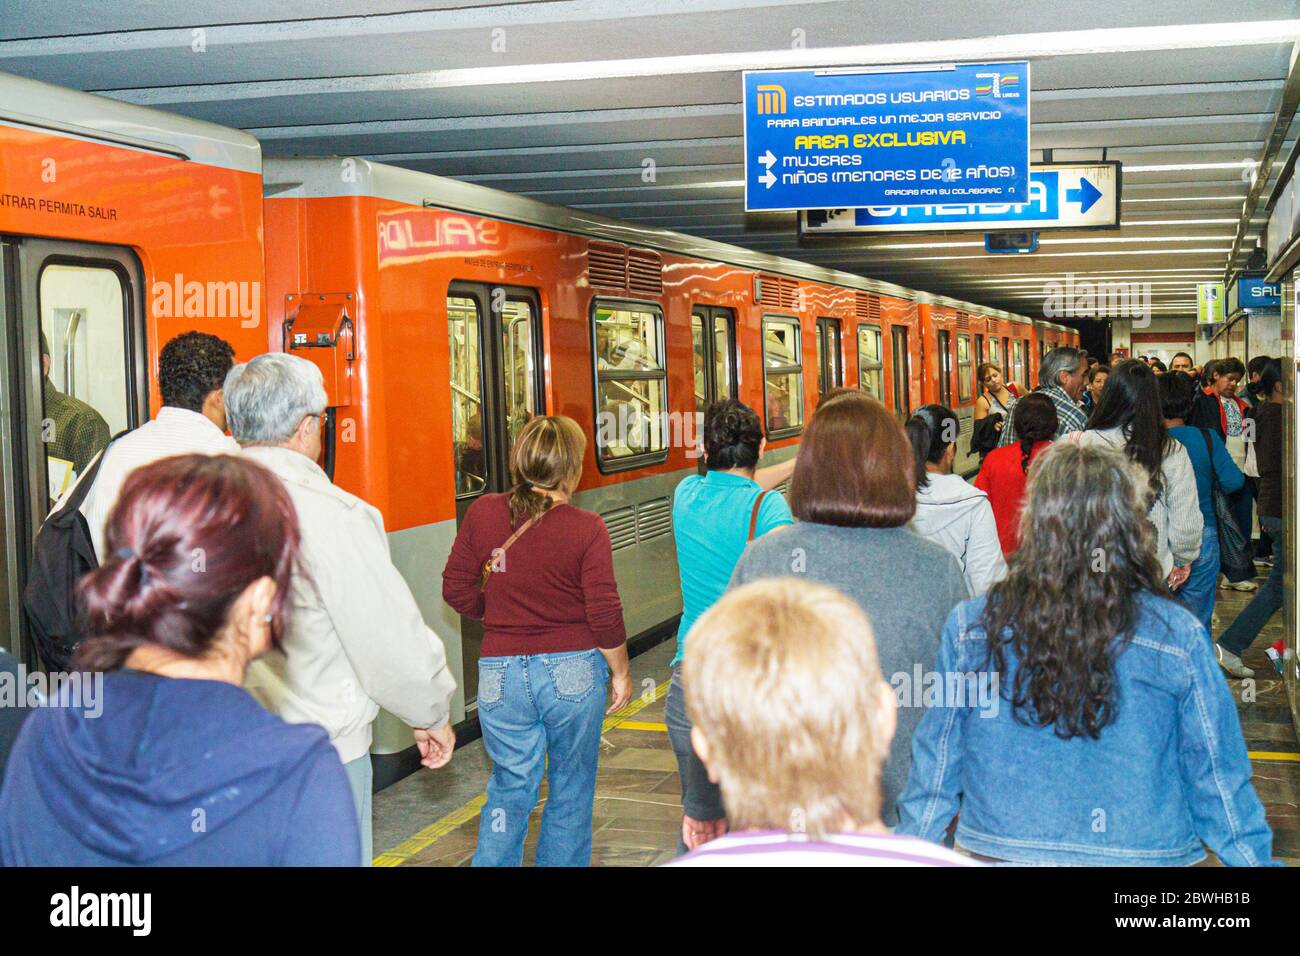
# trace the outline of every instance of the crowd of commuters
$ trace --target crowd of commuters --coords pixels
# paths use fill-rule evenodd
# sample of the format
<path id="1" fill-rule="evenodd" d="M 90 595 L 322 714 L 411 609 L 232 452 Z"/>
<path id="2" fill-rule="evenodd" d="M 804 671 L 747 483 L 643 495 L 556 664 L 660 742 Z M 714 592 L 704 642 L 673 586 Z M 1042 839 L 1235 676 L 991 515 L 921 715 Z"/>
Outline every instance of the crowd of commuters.
<path id="1" fill-rule="evenodd" d="M 1234 400 L 1240 364 L 1211 363 L 1201 381 L 1127 358 L 1100 365 L 1072 347 L 1045 354 L 1036 391 L 1003 381 L 997 365 L 979 367 L 982 468 L 974 484 L 953 473 L 959 420 L 950 408 L 927 404 L 904 422 L 861 390 L 831 390 L 808 421 L 795 457 L 759 469 L 766 446 L 759 416 L 736 399 L 716 403 L 704 413 L 703 473 L 678 483 L 671 513 L 684 601 L 665 716 L 682 783 L 681 865 L 1193 864 L 1210 848 L 1227 865 L 1269 865 L 1273 849 L 1228 684 L 1217 673 L 1249 674 L 1239 659 L 1283 599 L 1280 550 L 1267 583 L 1216 644 L 1211 640 L 1219 540 L 1238 512 L 1214 498 L 1258 494 L 1260 525 L 1281 540 L 1281 366 L 1276 360 L 1253 367 L 1255 404 Z M 371 858 L 371 726 L 382 707 L 408 724 L 426 768 L 452 760 L 451 679 L 444 649 L 391 558 L 379 511 L 333 485 L 318 464 L 327 396 L 315 364 L 277 352 L 238 365 L 222 340 L 190 332 L 162 348 L 159 372 L 163 406 L 155 420 L 110 443 L 83 509 L 100 565 L 77 585 L 87 630 L 75 666 L 104 676 L 106 704 L 98 720 L 71 706 L 42 708 L 27 719 L 7 760 L 0 745 L 0 864 L 364 864 Z M 588 443 L 572 418 L 538 415 L 523 426 L 510 450 L 511 490 L 478 497 L 464 516 L 441 577 L 447 606 L 483 623 L 477 712 L 491 768 L 473 864 L 519 866 L 543 777 L 549 785 L 535 853 L 538 866 L 589 865 L 602 722 L 633 695 L 623 618 L 608 530 L 600 516 L 574 505 Z"/>

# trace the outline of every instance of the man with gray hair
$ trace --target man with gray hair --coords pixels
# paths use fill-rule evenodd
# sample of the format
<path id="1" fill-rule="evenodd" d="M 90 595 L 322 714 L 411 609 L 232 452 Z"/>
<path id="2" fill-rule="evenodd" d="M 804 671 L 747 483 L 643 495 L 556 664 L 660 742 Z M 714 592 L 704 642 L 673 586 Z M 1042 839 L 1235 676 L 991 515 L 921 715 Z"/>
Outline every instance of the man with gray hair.
<path id="1" fill-rule="evenodd" d="M 1070 433 L 1083 430 L 1087 423 L 1088 417 L 1080 402 L 1085 383 L 1088 366 L 1087 355 L 1083 350 L 1067 346 L 1053 349 L 1045 354 L 1040 362 L 1039 373 L 1039 387 L 1035 390 L 1045 394 L 1051 399 L 1057 411 L 1058 427 L 1056 435 L 1058 439 Z M 999 447 L 1011 444 L 1017 441 L 1012 423 L 1008 421 L 1000 432 Z"/>
<path id="2" fill-rule="evenodd" d="M 328 404 L 320 370 L 311 362 L 283 353 L 268 353 L 233 368 L 224 382 L 225 408 L 231 431 L 247 456 L 279 476 L 296 508 L 300 527 L 300 573 L 295 574 L 289 625 L 278 650 L 250 667 L 248 687 L 268 708 L 290 722 L 315 722 L 327 730 L 352 783 L 362 835 L 364 864 L 372 857 L 370 752 L 373 722 L 382 706 L 412 727 L 424 767 L 437 768 L 449 762 L 456 741 L 448 720 L 455 682 L 447 668 L 443 643 L 426 625 L 407 584 L 392 563 L 382 517 L 376 508 L 333 485 L 316 461 L 322 450 L 321 425 Z"/>

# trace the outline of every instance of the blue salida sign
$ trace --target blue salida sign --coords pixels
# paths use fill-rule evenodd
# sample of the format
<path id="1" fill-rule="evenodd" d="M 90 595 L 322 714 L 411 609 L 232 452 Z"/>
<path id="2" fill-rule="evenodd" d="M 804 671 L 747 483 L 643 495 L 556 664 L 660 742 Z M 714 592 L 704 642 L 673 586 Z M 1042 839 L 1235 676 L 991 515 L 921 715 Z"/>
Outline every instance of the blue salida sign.
<path id="1" fill-rule="evenodd" d="M 1238 309 L 1254 312 L 1278 312 L 1281 307 L 1281 287 L 1279 283 L 1267 283 L 1263 275 L 1243 275 L 1238 279 L 1233 291 L 1235 302 L 1234 312 Z"/>
<path id="2" fill-rule="evenodd" d="M 1014 62 L 871 72 L 824 70 L 746 72 L 743 79 L 746 165 L 746 211 L 913 205 L 950 202 L 1023 203 L 1029 201 L 1029 63 Z"/>

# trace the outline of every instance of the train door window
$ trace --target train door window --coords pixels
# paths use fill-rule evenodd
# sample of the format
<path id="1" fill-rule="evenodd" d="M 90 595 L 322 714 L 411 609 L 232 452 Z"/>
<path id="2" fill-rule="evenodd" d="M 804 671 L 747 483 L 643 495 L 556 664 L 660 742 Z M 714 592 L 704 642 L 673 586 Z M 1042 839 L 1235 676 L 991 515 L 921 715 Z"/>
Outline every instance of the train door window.
<path id="1" fill-rule="evenodd" d="M 937 356 L 939 395 L 940 405 L 951 406 L 951 357 L 950 334 L 947 330 L 938 330 L 937 335 Z"/>
<path id="2" fill-rule="evenodd" d="M 131 425 L 132 396 L 130 392 L 126 329 L 128 301 L 125 276 L 115 268 L 53 261 L 42 268 L 38 280 L 43 381 L 43 445 L 46 455 L 49 499 L 56 500 L 105 446 L 110 436 Z"/>
<path id="3" fill-rule="evenodd" d="M 843 383 L 843 374 L 841 352 L 841 333 L 839 321 L 832 318 L 818 318 L 816 336 L 818 368 L 818 395 L 823 395 L 832 388 L 841 387 Z"/>
<path id="4" fill-rule="evenodd" d="M 506 431 L 506 451 L 508 455 L 522 429 L 538 411 L 539 384 L 535 356 L 535 345 L 538 337 L 533 303 L 527 299 L 508 299 L 503 303 L 501 319 L 502 363 L 505 402 L 503 408 Z"/>
<path id="5" fill-rule="evenodd" d="M 892 386 L 894 409 L 897 415 L 904 419 L 910 415 L 910 376 L 907 331 L 906 326 L 893 326 L 891 342 L 892 374 Z"/>
<path id="6" fill-rule="evenodd" d="M 447 300 L 452 410 L 453 461 L 455 465 L 455 486 L 457 496 L 475 495 L 487 489 L 488 482 L 487 447 L 484 442 L 484 418 L 481 334 L 482 314 L 478 299 L 467 296 L 449 296 Z"/>
<path id="7" fill-rule="evenodd" d="M 35 665 L 35 651 L 19 600 L 28 573 L 32 541 L 53 504 L 87 468 L 115 433 L 139 425 L 148 416 L 148 369 L 144 331 L 144 295 L 138 260 L 129 249 L 84 243 L 0 237 L 0 321 L 7 333 L 0 336 L 0 391 L 7 411 L 0 418 L 0 554 L 0 646 Z"/>
<path id="8" fill-rule="evenodd" d="M 958 403 L 968 403 L 972 397 L 972 376 L 971 339 L 969 335 L 958 333 L 957 338 L 957 355 Z"/>
<path id="9" fill-rule="evenodd" d="M 1025 369 L 1025 357 L 1024 340 L 1020 339 L 1015 339 L 1012 344 L 1013 346 L 1013 353 L 1012 364 L 1016 380 L 1022 384 L 1026 384 Z"/>
<path id="10" fill-rule="evenodd" d="M 763 317 L 764 397 L 768 437 L 780 438 L 795 434 L 803 427 L 803 375 L 800 325 L 797 319 L 790 317 Z"/>
<path id="11" fill-rule="evenodd" d="M 858 338 L 857 350 L 859 367 L 858 376 L 858 387 L 878 399 L 883 400 L 883 385 L 882 381 L 883 369 L 881 344 L 882 334 L 878 327 L 866 325 L 859 325 L 857 334 Z"/>
<path id="12" fill-rule="evenodd" d="M 508 463 L 510 450 L 521 429 L 541 408 L 539 303 L 533 290 L 460 282 L 452 283 L 446 300 L 448 325 L 452 439 L 456 495 L 463 500 L 487 491 L 502 491 L 509 486 Z"/>
<path id="13" fill-rule="evenodd" d="M 731 310 L 698 306 L 693 310 L 691 321 L 694 368 L 694 392 L 697 412 L 702 412 L 717 400 L 734 397 L 736 379 L 735 366 L 734 325 Z"/>
<path id="14" fill-rule="evenodd" d="M 1013 376 L 1011 339 L 1008 337 L 1003 337 L 1001 347 L 1001 354 L 1003 359 L 1002 368 L 1003 376 L 1004 380 L 1017 380 L 1008 376 Z"/>
<path id="15" fill-rule="evenodd" d="M 998 349 L 998 342 L 996 336 L 990 336 L 987 343 L 987 361 L 1000 367 L 1005 373 L 1005 365 L 999 360 Z"/>
<path id="16" fill-rule="evenodd" d="M 980 335 L 975 335 L 975 359 L 976 365 L 985 361 L 985 353 L 984 336 Z"/>
<path id="17" fill-rule="evenodd" d="M 658 305 L 598 299 L 593 305 L 593 353 L 595 358 L 597 427 L 596 432 L 597 461 L 603 473 L 666 460 L 667 378 L 664 363 L 664 323 L 662 310 Z"/>

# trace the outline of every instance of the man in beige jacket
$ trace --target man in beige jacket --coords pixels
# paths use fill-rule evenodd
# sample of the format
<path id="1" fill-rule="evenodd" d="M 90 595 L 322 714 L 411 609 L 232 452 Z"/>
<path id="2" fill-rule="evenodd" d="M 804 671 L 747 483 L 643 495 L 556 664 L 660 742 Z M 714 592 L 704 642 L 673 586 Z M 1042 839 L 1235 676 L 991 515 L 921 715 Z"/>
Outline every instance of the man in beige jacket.
<path id="1" fill-rule="evenodd" d="M 269 708 L 291 722 L 316 722 L 328 731 L 352 782 L 361 827 L 364 863 L 371 859 L 371 726 L 382 706 L 413 728 L 424 766 L 436 769 L 450 761 L 455 739 L 448 720 L 455 682 L 447 668 L 443 643 L 424 622 L 408 586 L 392 563 L 381 515 L 373 506 L 333 485 L 316 462 L 321 452 L 321 422 L 327 402 L 319 369 L 310 362 L 284 353 L 268 353 L 233 368 L 225 381 L 225 405 L 230 429 L 246 455 L 276 474 L 284 484 L 297 511 L 301 533 L 301 573 L 295 576 L 289 627 L 278 650 L 250 668 L 248 687 Z"/>

